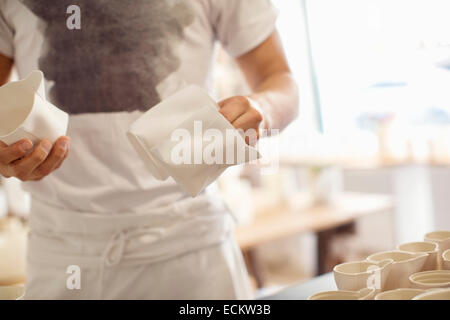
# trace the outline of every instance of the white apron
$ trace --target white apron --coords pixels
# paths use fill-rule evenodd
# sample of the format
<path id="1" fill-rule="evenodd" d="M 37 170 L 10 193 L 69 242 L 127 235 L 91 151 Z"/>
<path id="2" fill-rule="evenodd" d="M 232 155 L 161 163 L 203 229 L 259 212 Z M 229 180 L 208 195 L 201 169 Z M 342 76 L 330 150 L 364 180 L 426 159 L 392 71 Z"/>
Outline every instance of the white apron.
<path id="1" fill-rule="evenodd" d="M 25 299 L 251 299 L 252 295 L 247 274 L 240 251 L 234 240 L 232 218 L 223 202 L 211 195 L 203 194 L 195 198 L 186 197 L 171 180 L 160 184 L 152 178 L 132 149 L 123 133 L 129 125 L 139 114 L 118 113 L 114 114 L 71 116 L 68 135 L 72 138 L 71 154 L 62 168 L 38 183 L 28 183 L 27 188 L 33 195 L 30 225 L 27 265 L 27 275 Z M 80 286 L 74 285 L 78 274 Z"/>

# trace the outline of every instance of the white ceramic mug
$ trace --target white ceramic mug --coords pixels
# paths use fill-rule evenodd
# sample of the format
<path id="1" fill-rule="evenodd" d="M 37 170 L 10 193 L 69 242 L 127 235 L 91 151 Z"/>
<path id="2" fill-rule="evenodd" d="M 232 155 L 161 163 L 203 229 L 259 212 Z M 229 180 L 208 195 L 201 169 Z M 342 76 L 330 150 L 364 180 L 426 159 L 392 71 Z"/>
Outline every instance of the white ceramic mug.
<path id="1" fill-rule="evenodd" d="M 450 231 L 436 231 L 428 233 L 427 233 L 424 238 L 425 241 L 437 242 L 439 248 L 438 255 L 438 269 L 442 269 L 442 256 L 443 252 L 449 249 L 450 249 Z"/>
<path id="2" fill-rule="evenodd" d="M 44 77 L 42 71 L 34 71 L 24 79 L 20 81 L 12 82 L 0 87 L 0 140 L 9 145 L 25 138 L 30 139 L 34 144 L 43 139 L 47 139 L 54 143 L 61 136 L 65 135 L 67 131 L 68 121 L 68 114 L 46 101 L 44 85 Z"/>
<path id="3" fill-rule="evenodd" d="M 390 290 L 398 288 L 406 288 L 410 287 L 409 276 L 421 270 L 428 256 L 426 253 L 413 253 L 412 252 L 399 251 L 389 251 L 381 252 L 371 255 L 366 259 L 370 262 L 376 263 L 388 259 L 392 259 L 393 263 L 384 288 L 386 290 Z"/>
<path id="4" fill-rule="evenodd" d="M 338 265 L 334 267 L 333 271 L 336 284 L 339 290 L 356 291 L 366 288 L 374 288 L 378 291 L 383 290 L 386 281 L 390 272 L 390 268 L 393 260 L 385 260 L 387 261 L 376 262 L 372 263 L 372 262 L 365 261 L 349 262 Z"/>
<path id="5" fill-rule="evenodd" d="M 428 242 L 424 241 L 422 242 L 411 242 L 402 244 L 397 247 L 398 250 L 403 251 L 415 253 L 424 253 L 429 254 L 421 270 L 422 271 L 436 270 L 438 267 L 438 250 L 439 252 L 438 244 L 434 242 Z"/>
<path id="6" fill-rule="evenodd" d="M 202 89 L 195 85 L 189 85 L 161 102 L 145 113 L 131 125 L 127 135 L 130 142 L 149 170 L 158 180 L 165 180 L 170 176 L 188 193 L 192 196 L 196 196 L 208 185 L 217 179 L 224 171 L 228 167 L 259 159 L 260 155 L 256 149 L 247 145 L 244 139 L 227 119 L 219 113 L 217 103 Z M 213 153 L 216 157 L 211 157 Z"/>
<path id="7" fill-rule="evenodd" d="M 444 251 L 442 255 L 442 268 L 445 270 L 450 270 L 450 249 L 449 249 L 445 251 Z"/>
<path id="8" fill-rule="evenodd" d="M 379 293 L 375 296 L 375 300 L 411 300 L 418 295 L 419 295 L 426 292 L 427 291 L 419 289 L 403 288 L 397 288 L 399 289 L 395 289 L 386 291 Z"/>
<path id="9" fill-rule="evenodd" d="M 409 278 L 411 285 L 411 287 L 421 289 L 445 288 L 450 288 L 450 270 L 435 270 L 433 271 L 428 271 L 420 272 L 412 274 Z"/>
<path id="10" fill-rule="evenodd" d="M 368 300 L 373 299 L 374 294 L 376 289 L 364 288 L 358 291 L 340 291 L 342 290 L 330 291 L 320 292 L 313 295 L 308 298 L 308 300 Z"/>
<path id="11" fill-rule="evenodd" d="M 450 289 L 437 289 L 439 290 L 434 290 L 428 291 L 413 298 L 413 300 L 450 300 Z"/>

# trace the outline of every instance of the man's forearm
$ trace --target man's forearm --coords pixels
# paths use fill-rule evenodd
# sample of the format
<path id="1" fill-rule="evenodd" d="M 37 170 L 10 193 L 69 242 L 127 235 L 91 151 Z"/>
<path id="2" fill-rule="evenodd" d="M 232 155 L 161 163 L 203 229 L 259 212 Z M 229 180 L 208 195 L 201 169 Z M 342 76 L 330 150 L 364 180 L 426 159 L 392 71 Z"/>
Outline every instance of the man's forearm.
<path id="1" fill-rule="evenodd" d="M 264 120 L 264 125 L 265 129 L 283 129 L 298 115 L 298 88 L 294 80 L 285 56 L 280 37 L 275 30 L 266 40 L 257 47 L 237 58 L 237 61 L 246 78 L 248 83 L 254 92 L 248 97 L 259 105 L 254 107 L 261 109 Z"/>
<path id="2" fill-rule="evenodd" d="M 249 95 L 249 98 L 257 102 L 263 113 L 265 119 L 264 128 L 268 130 L 273 129 L 277 129 L 282 130 L 292 121 L 298 116 L 298 107 L 299 99 L 298 88 L 290 72 L 280 72 L 272 75 L 266 79 L 258 86 L 253 94 Z"/>

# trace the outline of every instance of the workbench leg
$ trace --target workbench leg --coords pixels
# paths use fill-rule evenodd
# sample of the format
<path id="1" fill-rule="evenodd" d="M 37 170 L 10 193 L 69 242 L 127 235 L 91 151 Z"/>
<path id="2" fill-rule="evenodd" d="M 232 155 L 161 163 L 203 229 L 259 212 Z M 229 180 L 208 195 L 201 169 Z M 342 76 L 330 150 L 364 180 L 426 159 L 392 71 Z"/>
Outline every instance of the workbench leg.
<path id="1" fill-rule="evenodd" d="M 332 237 L 334 230 L 332 229 L 330 230 L 321 231 L 316 233 L 317 237 L 317 276 L 328 272 L 328 258 L 331 250 L 330 249 Z"/>
<path id="2" fill-rule="evenodd" d="M 317 276 L 331 271 L 333 266 L 330 262 L 332 253 L 331 247 L 333 239 L 336 235 L 343 234 L 354 234 L 356 231 L 356 226 L 354 221 L 350 222 L 350 223 L 334 228 L 322 231 L 316 233 L 317 239 Z"/>
<path id="3" fill-rule="evenodd" d="M 250 249 L 243 251 L 243 255 L 246 262 L 249 274 L 253 276 L 256 282 L 257 288 L 260 289 L 264 287 L 264 283 L 263 268 L 260 260 L 257 255 L 257 250 L 255 249 Z"/>

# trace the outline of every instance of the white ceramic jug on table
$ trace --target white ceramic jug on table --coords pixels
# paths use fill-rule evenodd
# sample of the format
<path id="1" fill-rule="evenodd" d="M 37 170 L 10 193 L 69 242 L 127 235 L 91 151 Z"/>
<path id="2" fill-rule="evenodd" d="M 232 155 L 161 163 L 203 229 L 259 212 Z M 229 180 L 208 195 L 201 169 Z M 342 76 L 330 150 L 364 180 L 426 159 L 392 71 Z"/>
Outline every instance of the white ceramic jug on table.
<path id="1" fill-rule="evenodd" d="M 438 244 L 434 242 L 429 242 L 423 241 L 425 242 L 411 242 L 402 244 L 397 247 L 398 250 L 403 251 L 415 253 L 426 253 L 428 256 L 421 270 L 422 271 L 436 270 L 438 267 L 438 253 L 439 251 Z"/>
<path id="2" fill-rule="evenodd" d="M 410 286 L 409 276 L 421 270 L 428 256 L 426 253 L 415 253 L 400 251 L 384 251 L 386 252 L 381 252 L 371 255 L 366 259 L 370 262 L 376 263 L 388 259 L 392 259 L 393 263 L 387 281 L 386 281 L 384 290 L 390 290 L 400 288 L 409 288 Z"/>
<path id="3" fill-rule="evenodd" d="M 0 88 L 0 140 L 9 145 L 14 143 L 22 139 L 27 138 L 36 143 L 43 139 L 47 139 L 54 143 L 61 136 L 66 134 L 68 123 L 68 114 L 46 101 L 44 83 L 44 74 L 40 71 L 34 71 L 23 80 L 8 83 Z"/>
<path id="4" fill-rule="evenodd" d="M 439 248 L 438 255 L 438 269 L 442 269 L 442 263 L 443 265 L 442 256 L 443 252 L 449 249 L 450 249 L 450 231 L 436 231 L 428 233 L 427 233 L 424 238 L 425 241 L 437 242 Z"/>
<path id="5" fill-rule="evenodd" d="M 386 261 L 375 262 L 361 261 L 353 262 L 349 262 L 337 265 L 334 267 L 333 271 L 336 284 L 339 290 L 356 291 L 366 288 L 373 288 L 379 291 L 383 289 L 388 278 L 393 260 L 384 260 Z"/>
<path id="6" fill-rule="evenodd" d="M 130 142 L 151 173 L 159 180 L 165 180 L 170 176 L 188 193 L 193 197 L 197 195 L 206 187 L 220 176 L 228 167 L 259 159 L 260 155 L 256 149 L 247 145 L 244 139 L 228 120 L 218 111 L 219 107 L 215 101 L 202 89 L 195 85 L 189 85 L 164 100 L 145 113 L 131 125 L 127 134 Z M 218 158 L 208 157 L 213 153 Z"/>

